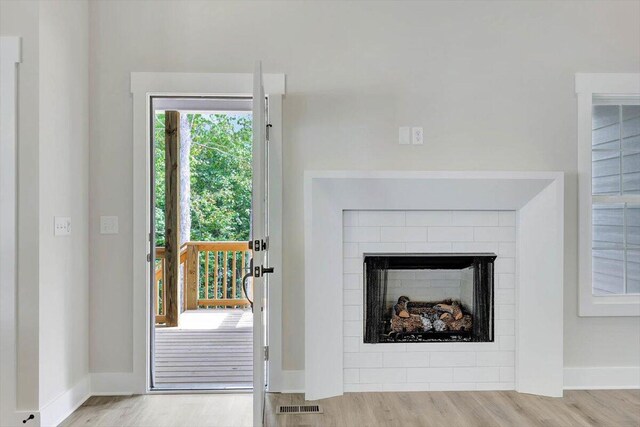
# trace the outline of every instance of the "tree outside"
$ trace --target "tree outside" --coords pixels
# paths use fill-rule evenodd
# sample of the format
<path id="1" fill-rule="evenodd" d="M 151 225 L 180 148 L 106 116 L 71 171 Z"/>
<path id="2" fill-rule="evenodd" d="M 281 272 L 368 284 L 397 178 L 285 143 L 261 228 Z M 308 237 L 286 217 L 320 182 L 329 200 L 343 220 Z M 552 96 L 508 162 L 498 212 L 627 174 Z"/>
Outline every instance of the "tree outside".
<path id="1" fill-rule="evenodd" d="M 188 155 L 189 167 L 188 174 L 181 174 L 181 179 L 189 182 L 181 182 L 181 191 L 189 191 L 189 197 L 181 197 L 181 203 L 190 205 L 181 207 L 181 212 L 190 212 L 190 231 L 188 236 L 183 236 L 181 240 L 202 241 L 245 241 L 249 239 L 250 228 L 252 170 L 252 125 L 251 114 L 243 113 L 206 114 L 185 114 L 181 124 L 181 135 L 188 129 L 190 138 L 184 145 L 188 149 L 188 153 L 181 153 L 181 164 L 185 163 L 184 155 Z M 155 157 L 155 222 L 156 246 L 164 246 L 165 180 L 164 164 L 165 160 L 164 137 L 165 116 L 163 112 L 155 116 L 154 131 Z"/>

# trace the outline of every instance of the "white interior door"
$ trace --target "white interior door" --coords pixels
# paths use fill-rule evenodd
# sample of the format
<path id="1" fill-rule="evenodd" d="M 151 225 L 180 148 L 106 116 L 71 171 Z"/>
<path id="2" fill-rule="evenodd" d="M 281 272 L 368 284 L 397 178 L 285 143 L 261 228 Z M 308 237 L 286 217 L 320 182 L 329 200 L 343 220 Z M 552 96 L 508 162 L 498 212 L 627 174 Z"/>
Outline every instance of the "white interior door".
<path id="1" fill-rule="evenodd" d="M 263 84 L 261 64 L 258 60 L 254 73 L 253 96 L 253 169 L 251 246 L 252 250 L 253 288 L 253 393 L 254 405 L 253 422 L 254 426 L 261 426 L 263 422 L 263 415 L 266 384 L 266 367 L 265 354 L 266 332 L 266 281 L 265 274 L 273 271 L 267 267 L 268 256 L 268 220 L 267 216 L 268 184 L 268 168 L 266 126 L 266 102 Z"/>

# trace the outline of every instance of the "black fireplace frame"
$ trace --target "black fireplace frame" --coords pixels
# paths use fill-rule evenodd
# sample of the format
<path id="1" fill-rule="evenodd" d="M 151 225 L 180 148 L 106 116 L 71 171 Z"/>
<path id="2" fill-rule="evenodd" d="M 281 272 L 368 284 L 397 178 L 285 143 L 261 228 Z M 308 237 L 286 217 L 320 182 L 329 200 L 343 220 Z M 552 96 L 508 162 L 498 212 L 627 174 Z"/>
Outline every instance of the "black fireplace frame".
<path id="1" fill-rule="evenodd" d="M 365 253 L 363 257 L 364 297 L 364 343 L 416 342 L 494 342 L 494 262 L 497 257 L 495 253 Z M 458 270 L 473 267 L 473 280 L 474 294 L 472 331 L 463 332 L 453 331 L 397 334 L 393 336 L 383 336 L 380 331 L 384 330 L 385 314 L 384 298 L 380 295 L 386 295 L 387 277 L 388 270 L 410 270 L 423 269 Z"/>

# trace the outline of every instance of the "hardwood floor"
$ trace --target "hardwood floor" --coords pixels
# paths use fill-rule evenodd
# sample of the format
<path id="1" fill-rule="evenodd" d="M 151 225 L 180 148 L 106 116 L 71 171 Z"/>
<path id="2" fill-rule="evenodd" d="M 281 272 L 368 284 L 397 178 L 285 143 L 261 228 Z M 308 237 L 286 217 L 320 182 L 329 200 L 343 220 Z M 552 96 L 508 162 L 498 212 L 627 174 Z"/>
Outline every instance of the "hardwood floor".
<path id="1" fill-rule="evenodd" d="M 565 391 L 565 398 L 548 398 L 517 393 L 512 391 L 494 392 L 418 392 L 396 393 L 348 393 L 343 396 L 319 401 L 325 411 L 321 415 L 275 415 L 276 405 L 305 403 L 302 394 L 268 394 L 266 406 L 266 426 L 271 427 L 307 426 L 338 427 L 392 426 L 405 427 L 524 427 L 535 426 L 555 427 L 592 426 L 615 427 L 640 427 L 640 390 L 602 390 L 598 391 Z M 61 424 L 65 427 L 94 426 L 168 427 L 173 426 L 252 426 L 252 394 L 178 394 L 117 397 L 92 397 Z"/>
<path id="2" fill-rule="evenodd" d="M 126 427 L 171 427 L 178 426 L 229 427 L 252 426 L 252 393 L 244 394 L 190 394 L 115 396 L 95 396 L 90 398 L 60 425 L 66 427 L 92 426 L 111 427 L 121 426 Z"/>
<path id="3" fill-rule="evenodd" d="M 275 415 L 276 406 L 284 404 L 305 404 L 302 394 L 268 394 L 266 426 L 271 427 L 306 426 L 339 427 L 389 426 L 406 427 L 517 427 L 539 426 L 554 427 L 575 426 L 640 427 L 640 390 L 602 390 L 597 391 L 566 391 L 564 398 L 548 398 L 517 393 L 512 391 L 490 392 L 417 392 L 395 393 L 352 393 L 316 402 L 322 405 L 324 413 L 316 415 Z"/>

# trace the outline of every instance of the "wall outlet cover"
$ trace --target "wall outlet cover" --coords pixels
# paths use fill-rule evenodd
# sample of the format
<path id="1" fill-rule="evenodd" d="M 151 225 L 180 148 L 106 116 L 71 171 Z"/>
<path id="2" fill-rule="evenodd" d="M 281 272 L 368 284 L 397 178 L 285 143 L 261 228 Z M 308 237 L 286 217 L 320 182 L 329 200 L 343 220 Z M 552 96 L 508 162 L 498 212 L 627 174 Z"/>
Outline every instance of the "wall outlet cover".
<path id="1" fill-rule="evenodd" d="M 118 234 L 119 230 L 118 220 L 118 216 L 100 216 L 100 234 Z"/>
<path id="2" fill-rule="evenodd" d="M 66 236 L 71 234 L 71 217 L 60 217 L 56 216 L 54 219 L 54 236 Z"/>
<path id="3" fill-rule="evenodd" d="M 411 131 L 412 135 L 412 143 L 415 145 L 422 145 L 424 142 L 423 128 L 421 127 L 412 127 Z"/>
<path id="4" fill-rule="evenodd" d="M 411 142 L 411 128 L 407 126 L 408 127 L 399 127 L 399 144 L 402 145 L 409 145 Z"/>

